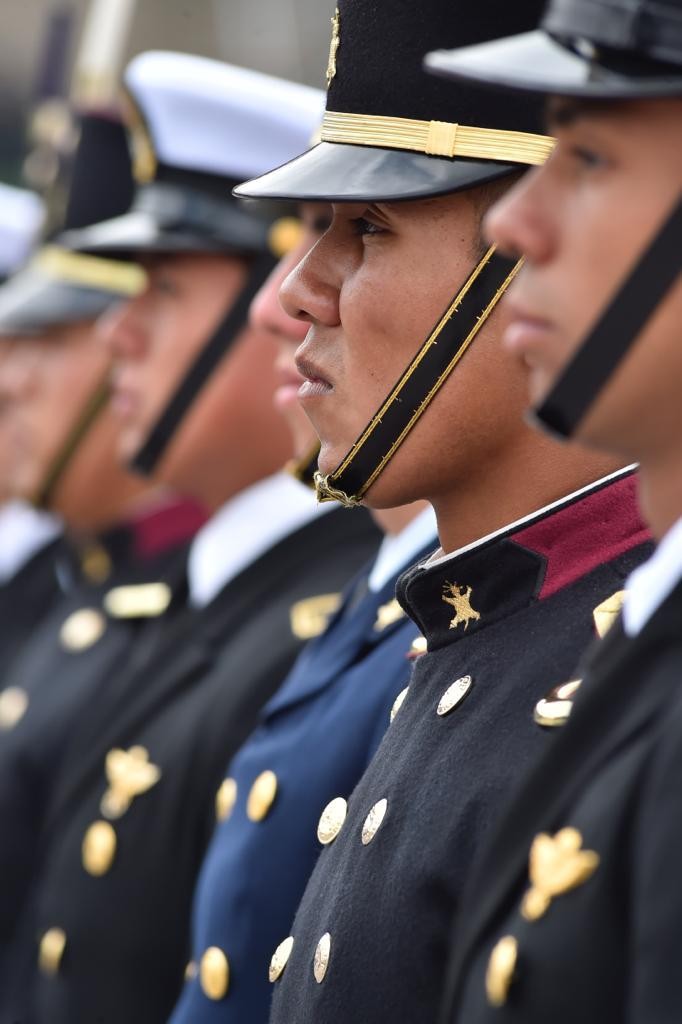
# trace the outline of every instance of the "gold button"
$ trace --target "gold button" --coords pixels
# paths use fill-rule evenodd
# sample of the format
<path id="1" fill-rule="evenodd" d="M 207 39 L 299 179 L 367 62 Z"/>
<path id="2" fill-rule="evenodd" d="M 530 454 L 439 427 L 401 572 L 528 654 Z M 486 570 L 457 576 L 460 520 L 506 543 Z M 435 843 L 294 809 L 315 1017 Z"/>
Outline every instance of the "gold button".
<path id="1" fill-rule="evenodd" d="M 91 583 L 100 584 L 104 582 L 109 576 L 112 570 L 112 563 L 109 555 L 105 548 L 98 544 L 91 544 L 81 555 L 81 568 L 84 575 Z"/>
<path id="2" fill-rule="evenodd" d="M 506 936 L 497 943 L 492 952 L 487 967 L 485 982 L 487 998 L 490 1005 L 499 1008 L 505 1004 L 511 984 L 513 980 L 518 958 L 518 942 L 513 936 Z"/>
<path id="3" fill-rule="evenodd" d="M 450 712 L 462 701 L 469 691 L 472 685 L 472 681 L 471 676 L 467 675 L 458 679 L 448 687 L 441 697 L 437 709 L 437 714 L 442 717 L 446 715 Z"/>
<path id="4" fill-rule="evenodd" d="M 217 1001 L 225 997 L 229 987 L 230 975 L 229 962 L 224 952 L 219 947 L 209 947 L 204 953 L 201 960 L 199 969 L 200 983 L 204 994 L 211 1000 Z"/>
<path id="5" fill-rule="evenodd" d="M 423 636 L 418 636 L 413 640 L 407 657 L 412 660 L 416 659 L 422 655 L 427 653 L 428 645 L 426 638 Z"/>
<path id="6" fill-rule="evenodd" d="M 290 216 L 280 218 L 272 223 L 268 233 L 268 244 L 271 252 L 278 260 L 292 251 L 300 243 L 303 233 L 303 227 L 301 222 L 297 217 Z"/>
<path id="7" fill-rule="evenodd" d="M 597 606 L 593 612 L 593 619 L 597 633 L 600 638 L 604 637 L 619 616 L 627 593 L 624 589 L 615 593 Z"/>
<path id="8" fill-rule="evenodd" d="M 337 797 L 328 803 L 324 809 L 319 820 L 317 831 L 317 838 L 322 845 L 328 845 L 337 837 L 345 821 L 347 813 L 347 801 L 341 797 Z"/>
<path id="9" fill-rule="evenodd" d="M 50 976 L 54 976 L 58 973 L 67 941 L 66 933 L 61 928 L 53 927 L 44 933 L 39 945 L 39 967 L 42 972 Z"/>
<path id="10" fill-rule="evenodd" d="M 9 730 L 15 727 L 26 712 L 29 702 L 28 694 L 22 688 L 13 686 L 5 689 L 0 695 L 0 730 Z"/>
<path id="11" fill-rule="evenodd" d="M 104 616 L 99 610 L 91 608 L 84 608 L 70 614 L 62 625 L 59 633 L 61 645 L 68 651 L 79 652 L 87 649 L 94 645 L 102 636 L 106 628 L 106 620 Z"/>
<path id="12" fill-rule="evenodd" d="M 576 679 L 563 684 L 555 688 L 545 697 L 536 704 L 533 715 L 535 723 L 545 727 L 556 727 L 565 724 L 571 714 L 573 705 L 573 697 L 581 685 L 582 680 Z"/>
<path id="13" fill-rule="evenodd" d="M 184 974 L 184 981 L 187 983 L 193 981 L 197 977 L 198 971 L 198 966 L 195 960 L 190 960 L 186 966 Z"/>
<path id="14" fill-rule="evenodd" d="M 327 972 L 330 958 L 331 944 L 331 937 L 329 933 L 325 933 L 318 942 L 314 956 L 313 971 L 316 982 L 319 984 L 324 980 Z"/>
<path id="15" fill-rule="evenodd" d="M 267 770 L 259 775 L 254 782 L 248 796 L 247 805 L 247 815 L 251 821 L 257 822 L 263 820 L 267 815 L 276 797 L 278 786 L 277 777 L 273 771 Z"/>
<path id="16" fill-rule="evenodd" d="M 367 816 L 363 825 L 361 836 L 363 845 L 367 845 L 372 841 L 379 829 L 384 819 L 387 809 L 387 801 L 384 797 L 376 803 L 371 809 Z"/>
<path id="17" fill-rule="evenodd" d="M 392 706 L 390 714 L 390 722 L 392 723 L 402 706 L 409 690 L 409 686 L 403 689 L 397 696 Z"/>
<path id="18" fill-rule="evenodd" d="M 294 944 L 294 938 L 290 935 L 278 946 L 273 955 L 270 962 L 268 976 L 271 983 L 276 982 L 282 974 L 289 960 Z"/>
<path id="19" fill-rule="evenodd" d="M 85 870 L 94 877 L 100 877 L 107 873 L 115 857 L 117 845 L 117 837 L 114 829 L 109 822 L 99 820 L 90 825 L 85 834 L 82 845 L 82 860 Z"/>
<path id="20" fill-rule="evenodd" d="M 232 813 L 237 799 L 238 788 L 235 780 L 231 778 L 226 778 L 220 786 L 216 796 L 216 819 L 220 822 L 227 820 Z"/>

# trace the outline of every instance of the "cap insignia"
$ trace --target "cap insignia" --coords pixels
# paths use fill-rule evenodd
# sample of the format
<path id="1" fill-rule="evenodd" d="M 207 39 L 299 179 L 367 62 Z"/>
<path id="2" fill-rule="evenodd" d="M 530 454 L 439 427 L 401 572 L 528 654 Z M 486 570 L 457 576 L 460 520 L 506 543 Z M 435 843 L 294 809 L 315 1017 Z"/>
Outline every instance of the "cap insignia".
<path id="1" fill-rule="evenodd" d="M 463 623 L 466 630 L 470 621 L 476 621 L 480 619 L 480 613 L 471 606 L 470 599 L 472 592 L 472 586 L 465 587 L 445 582 L 442 600 L 453 607 L 456 613 L 449 625 L 450 629 L 456 628 Z"/>
<path id="2" fill-rule="evenodd" d="M 336 74 L 337 68 L 336 57 L 340 42 L 340 14 L 337 7 L 334 15 L 331 20 L 332 28 L 332 32 L 326 76 L 327 87 L 329 87 Z"/>

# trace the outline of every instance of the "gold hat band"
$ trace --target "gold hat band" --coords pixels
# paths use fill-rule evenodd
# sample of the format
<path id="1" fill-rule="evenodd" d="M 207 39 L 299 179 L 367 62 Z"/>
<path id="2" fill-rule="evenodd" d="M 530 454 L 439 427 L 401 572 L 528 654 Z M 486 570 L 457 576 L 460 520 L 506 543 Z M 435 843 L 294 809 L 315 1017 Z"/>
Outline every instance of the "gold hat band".
<path id="1" fill-rule="evenodd" d="M 143 291 L 146 283 L 146 273 L 142 268 L 133 264 L 86 255 L 51 245 L 43 247 L 38 253 L 32 262 L 33 267 L 47 276 L 60 282 L 120 294 L 126 296 L 134 296 Z"/>
<path id="2" fill-rule="evenodd" d="M 320 138 L 322 142 L 342 143 L 422 152 L 430 156 L 472 158 L 533 165 L 542 165 L 549 156 L 556 141 L 551 137 L 537 134 L 475 127 L 439 121 L 427 121 L 394 117 L 325 111 Z"/>

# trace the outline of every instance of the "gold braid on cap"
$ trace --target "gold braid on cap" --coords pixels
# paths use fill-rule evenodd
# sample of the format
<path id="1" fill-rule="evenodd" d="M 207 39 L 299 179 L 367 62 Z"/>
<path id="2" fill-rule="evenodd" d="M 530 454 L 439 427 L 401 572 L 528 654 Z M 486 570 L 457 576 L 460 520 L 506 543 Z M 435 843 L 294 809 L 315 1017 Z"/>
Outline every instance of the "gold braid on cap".
<path id="1" fill-rule="evenodd" d="M 454 158 L 458 157 L 533 165 L 542 165 L 551 153 L 555 143 L 553 138 L 540 134 L 475 127 L 439 121 L 429 121 L 396 117 L 325 111 L 319 141 L 414 151 L 433 156 Z"/>

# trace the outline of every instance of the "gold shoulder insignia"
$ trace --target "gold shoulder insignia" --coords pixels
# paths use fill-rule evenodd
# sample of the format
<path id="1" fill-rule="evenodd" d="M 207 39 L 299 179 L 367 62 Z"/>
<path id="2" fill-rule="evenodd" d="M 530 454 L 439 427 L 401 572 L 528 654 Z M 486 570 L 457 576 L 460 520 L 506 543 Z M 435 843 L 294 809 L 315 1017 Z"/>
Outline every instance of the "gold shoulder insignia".
<path id="1" fill-rule="evenodd" d="M 134 746 L 126 750 L 115 748 L 109 751 L 105 759 L 105 773 L 109 785 L 100 803 L 101 812 L 106 818 L 115 819 L 120 817 L 128 810 L 134 799 L 151 789 L 159 780 L 162 774 L 159 767 L 150 762 L 148 750 L 141 746 Z"/>
<path id="2" fill-rule="evenodd" d="M 374 630 L 378 632 L 382 631 L 400 619 L 406 617 L 406 613 L 396 598 L 395 598 L 378 608 L 377 613 L 376 620 L 374 624 Z"/>
<path id="3" fill-rule="evenodd" d="M 158 617 L 166 611 L 172 599 L 172 593 L 170 587 L 163 582 L 121 586 L 110 589 L 104 599 L 104 606 L 109 615 L 118 619 Z"/>
<path id="4" fill-rule="evenodd" d="M 318 595 L 295 602 L 290 608 L 290 622 L 292 633 L 301 640 L 309 640 L 319 635 L 325 630 L 330 618 L 338 608 L 341 602 L 341 595 L 336 593 Z"/>
<path id="5" fill-rule="evenodd" d="M 542 699 L 535 706 L 533 720 L 539 725 L 546 727 L 557 727 L 565 724 L 571 713 L 573 705 L 573 698 L 582 683 L 582 679 L 574 679 L 554 688 Z"/>
<path id="6" fill-rule="evenodd" d="M 580 832 L 576 828 L 568 827 L 559 831 L 553 837 L 545 833 L 538 834 L 532 844 L 529 861 L 529 872 L 531 887 L 523 898 L 521 912 L 526 921 L 534 921 L 543 916 L 553 899 L 585 883 L 595 872 L 600 862 L 599 855 L 593 851 L 581 849 L 583 840 Z"/>
<path id="7" fill-rule="evenodd" d="M 597 633 L 600 638 L 604 636 L 610 629 L 616 620 L 620 613 L 627 593 L 624 589 L 615 593 L 597 606 L 593 612 L 593 619 Z"/>

